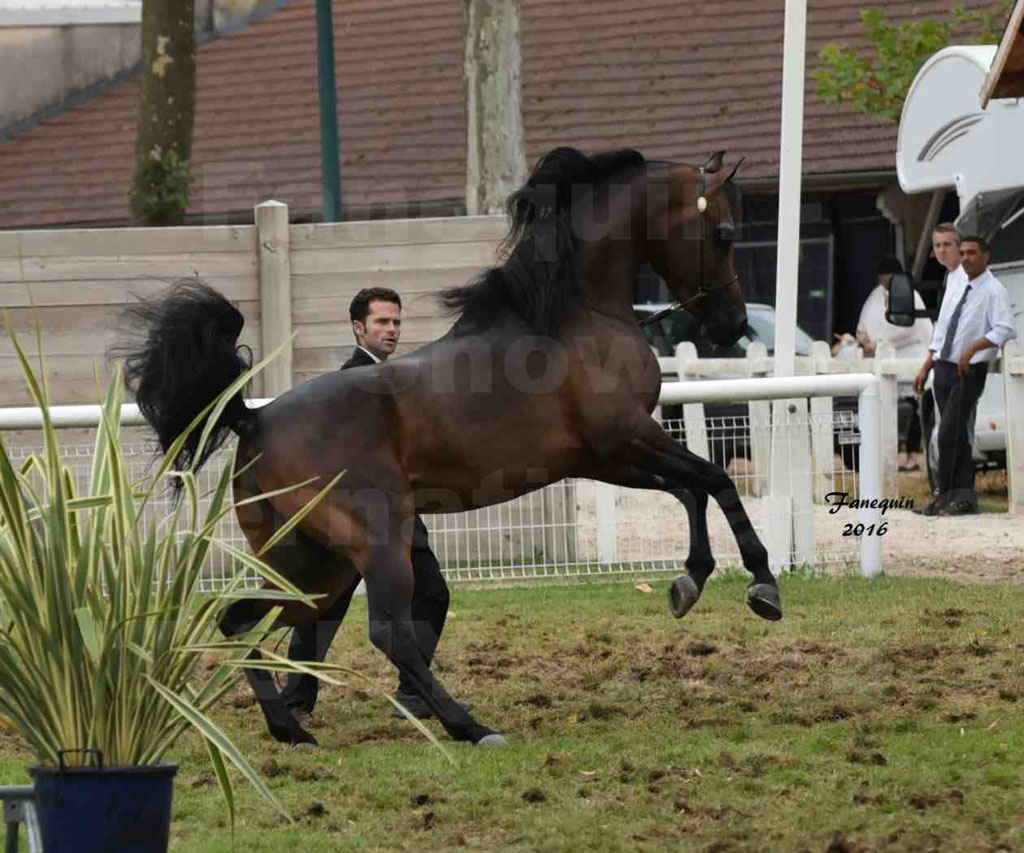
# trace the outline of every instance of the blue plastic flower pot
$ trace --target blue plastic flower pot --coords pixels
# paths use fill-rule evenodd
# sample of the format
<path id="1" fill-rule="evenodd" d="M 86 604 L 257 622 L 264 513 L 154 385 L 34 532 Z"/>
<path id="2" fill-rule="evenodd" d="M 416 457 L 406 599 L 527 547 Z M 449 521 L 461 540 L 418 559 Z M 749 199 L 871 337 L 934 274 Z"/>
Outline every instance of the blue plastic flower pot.
<path id="1" fill-rule="evenodd" d="M 66 767 L 63 756 L 69 751 L 60 752 L 60 763 L 58 767 L 35 766 L 28 768 L 34 780 L 36 808 L 45 853 L 165 853 L 168 849 L 172 809 L 173 781 L 178 766 L 171 764 L 125 767 L 103 767 L 101 753 L 93 750 L 87 751 L 98 756 L 98 766 Z"/>

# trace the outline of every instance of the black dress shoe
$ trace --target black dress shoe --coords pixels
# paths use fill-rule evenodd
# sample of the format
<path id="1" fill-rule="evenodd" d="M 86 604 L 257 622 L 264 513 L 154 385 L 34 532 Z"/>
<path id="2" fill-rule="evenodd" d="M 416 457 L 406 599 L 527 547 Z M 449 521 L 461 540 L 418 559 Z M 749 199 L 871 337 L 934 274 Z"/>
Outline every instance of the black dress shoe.
<path id="1" fill-rule="evenodd" d="M 941 498 L 935 498 L 929 504 L 922 506 L 915 506 L 910 509 L 915 514 L 926 516 L 937 516 L 942 512 L 944 505 Z"/>
<path id="2" fill-rule="evenodd" d="M 979 512 L 978 507 L 969 501 L 958 501 L 940 509 L 940 515 L 945 516 L 958 516 L 978 514 Z"/>
<path id="3" fill-rule="evenodd" d="M 430 719 L 436 716 L 423 698 L 417 694 L 400 693 L 395 694 L 395 699 L 407 709 L 416 719 Z M 393 707 L 390 716 L 400 719 L 405 719 L 405 715 L 397 708 Z M 473 708 L 472 703 L 456 702 L 462 709 L 468 712 Z"/>

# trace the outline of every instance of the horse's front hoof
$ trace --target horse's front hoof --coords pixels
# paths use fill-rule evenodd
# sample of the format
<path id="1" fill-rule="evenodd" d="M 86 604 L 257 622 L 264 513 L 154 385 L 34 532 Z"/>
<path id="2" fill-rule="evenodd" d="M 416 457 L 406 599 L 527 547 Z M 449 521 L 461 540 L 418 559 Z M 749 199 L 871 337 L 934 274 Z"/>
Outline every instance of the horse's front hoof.
<path id="1" fill-rule="evenodd" d="M 318 748 L 318 744 L 315 740 L 311 742 L 305 741 L 293 743 L 291 747 L 292 751 L 314 751 Z"/>
<path id="2" fill-rule="evenodd" d="M 760 617 L 770 621 L 779 621 L 782 617 L 781 599 L 779 587 L 775 584 L 754 582 L 748 586 L 747 603 L 751 610 Z"/>
<path id="3" fill-rule="evenodd" d="M 501 733 L 492 733 L 485 736 L 475 743 L 475 747 L 500 748 L 504 748 L 508 747 L 508 741 Z"/>
<path id="4" fill-rule="evenodd" d="M 683 574 L 676 577 L 669 589 L 670 606 L 673 614 L 676 618 L 681 618 L 686 615 L 701 596 L 701 589 L 689 574 Z"/>

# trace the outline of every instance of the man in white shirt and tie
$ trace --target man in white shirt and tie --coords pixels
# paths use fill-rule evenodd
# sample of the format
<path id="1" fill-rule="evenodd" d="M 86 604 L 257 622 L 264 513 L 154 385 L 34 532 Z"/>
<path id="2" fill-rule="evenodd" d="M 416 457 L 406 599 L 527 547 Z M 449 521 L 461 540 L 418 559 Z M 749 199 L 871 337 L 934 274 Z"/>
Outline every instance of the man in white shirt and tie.
<path id="1" fill-rule="evenodd" d="M 971 235 L 961 238 L 960 254 L 963 276 L 951 272 L 926 360 L 915 381 L 915 392 L 922 393 L 927 376 L 934 366 L 934 393 L 941 415 L 939 429 L 939 493 L 931 503 L 914 511 L 926 515 L 963 515 L 977 512 L 977 498 L 974 488 L 974 465 L 971 453 L 968 421 L 984 388 L 989 363 L 998 356 L 998 348 L 1016 335 L 1007 290 L 988 270 L 989 246 L 983 238 Z"/>

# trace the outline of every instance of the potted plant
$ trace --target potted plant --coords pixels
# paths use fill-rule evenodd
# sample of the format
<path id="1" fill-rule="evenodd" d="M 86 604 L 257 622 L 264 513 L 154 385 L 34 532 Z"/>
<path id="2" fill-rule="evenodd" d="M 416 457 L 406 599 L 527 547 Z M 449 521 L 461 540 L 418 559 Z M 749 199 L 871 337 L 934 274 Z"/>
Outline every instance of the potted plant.
<path id="1" fill-rule="evenodd" d="M 203 512 L 194 474 L 169 470 L 179 447 L 172 447 L 146 484 L 131 483 L 120 445 L 121 379 L 115 374 L 106 393 L 87 486 L 82 491 L 61 458 L 58 436 L 50 418 L 44 368 L 40 382 L 12 331 L 12 337 L 31 395 L 42 411 L 44 451 L 16 468 L 0 439 L 0 717 L 19 731 L 39 759 L 32 769 L 44 847 L 47 853 L 106 851 L 167 851 L 175 765 L 164 762 L 169 749 L 190 728 L 203 737 L 233 825 L 234 809 L 229 762 L 287 818 L 283 808 L 224 732 L 210 719 L 209 712 L 233 685 L 233 672 L 268 633 L 278 613 L 273 611 L 251 633 L 224 641 L 217 632 L 218 616 L 234 599 L 262 594 L 241 588 L 246 570 L 254 571 L 277 589 L 261 593 L 279 599 L 312 601 L 261 560 L 216 540 L 216 523 L 233 509 L 228 498 L 233 466 L 225 467 Z M 230 552 L 237 568 L 235 578 L 218 594 L 199 592 L 206 558 L 214 547 Z M 148 508 L 170 477 L 180 478 L 183 497 L 174 511 L 157 520 Z M 178 441 L 223 407 L 273 355 L 244 375 L 194 421 Z M 209 675 L 199 665 L 205 653 L 219 649 L 234 653 Z M 299 669 L 333 681 L 325 672 L 340 668 L 300 663 Z M 288 662 L 271 654 L 267 668 L 288 668 Z"/>

